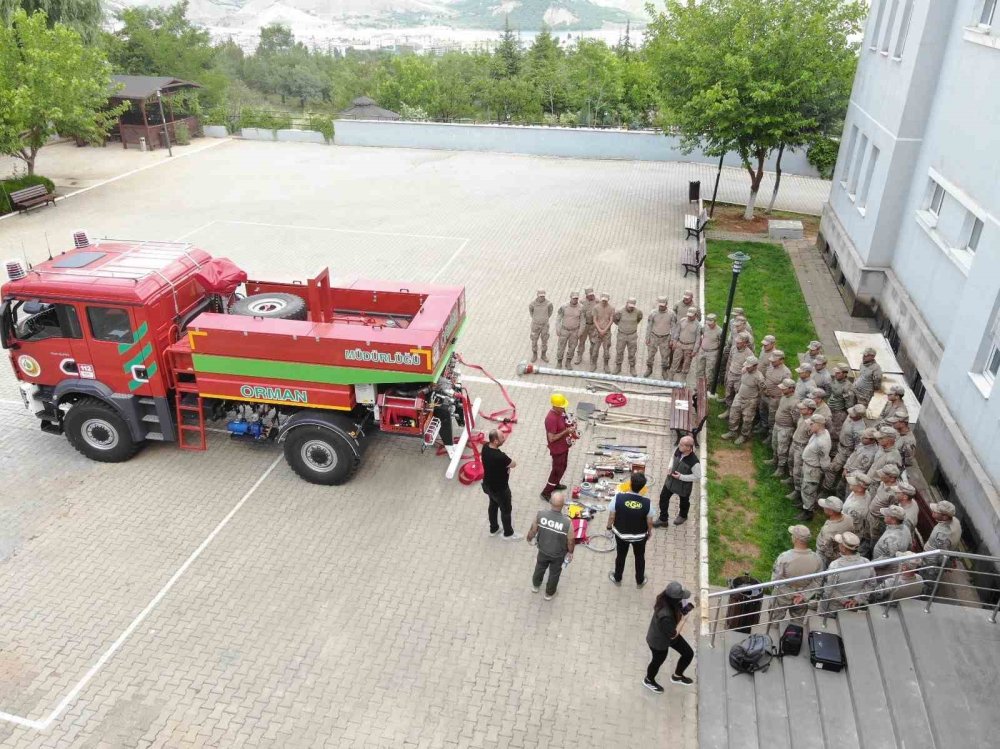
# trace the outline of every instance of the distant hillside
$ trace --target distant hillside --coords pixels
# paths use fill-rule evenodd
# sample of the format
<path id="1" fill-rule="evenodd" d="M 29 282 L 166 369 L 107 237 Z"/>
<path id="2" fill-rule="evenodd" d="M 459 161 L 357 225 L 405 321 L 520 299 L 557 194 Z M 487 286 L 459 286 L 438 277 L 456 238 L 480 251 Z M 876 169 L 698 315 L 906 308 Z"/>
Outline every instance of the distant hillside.
<path id="1" fill-rule="evenodd" d="M 589 0 L 459 0 L 448 7 L 455 14 L 453 24 L 474 28 L 502 28 L 508 17 L 511 27 L 528 30 L 538 30 L 543 23 L 557 30 L 601 28 L 605 23 L 623 24 L 632 17 L 622 10 L 603 6 Z"/>

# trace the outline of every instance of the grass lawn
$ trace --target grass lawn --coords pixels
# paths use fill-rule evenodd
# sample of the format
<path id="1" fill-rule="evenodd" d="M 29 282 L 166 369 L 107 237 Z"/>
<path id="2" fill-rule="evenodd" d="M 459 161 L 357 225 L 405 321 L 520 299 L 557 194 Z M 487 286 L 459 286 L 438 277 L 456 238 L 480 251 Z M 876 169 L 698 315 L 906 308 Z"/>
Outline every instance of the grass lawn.
<path id="1" fill-rule="evenodd" d="M 708 449 L 709 539 L 710 583 L 724 586 L 730 578 L 747 570 L 760 579 L 769 579 L 772 564 L 777 555 L 791 546 L 787 529 L 793 522 L 798 508 L 785 498 L 789 488 L 771 476 L 774 469 L 762 462 L 770 458 L 770 449 L 755 438 L 739 448 L 718 438 L 725 430 L 725 423 L 714 418 L 725 409 L 722 401 L 710 404 Z M 705 267 L 706 311 L 717 313 L 722 320 L 732 275 L 727 255 L 738 250 L 751 256 L 739 278 L 734 304 L 745 309 L 755 337 L 755 353 L 759 352 L 761 338 L 768 333 L 776 335 L 778 347 L 786 353 L 786 363 L 792 368 L 797 365 L 797 356 L 816 335 L 810 314 L 788 255 L 780 245 L 709 240 Z M 819 516 L 813 523 L 814 532 L 823 524 Z"/>

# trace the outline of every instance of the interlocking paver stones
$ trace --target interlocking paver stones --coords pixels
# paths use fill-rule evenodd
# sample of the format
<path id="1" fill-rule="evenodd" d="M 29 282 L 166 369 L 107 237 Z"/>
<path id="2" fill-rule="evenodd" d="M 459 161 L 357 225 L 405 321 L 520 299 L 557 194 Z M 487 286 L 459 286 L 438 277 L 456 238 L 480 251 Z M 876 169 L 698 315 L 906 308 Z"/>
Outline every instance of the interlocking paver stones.
<path id="1" fill-rule="evenodd" d="M 661 746 L 670 726 L 695 725 L 694 696 L 674 689 L 657 698 L 639 685 L 648 653 L 643 638 L 656 589 L 674 577 L 696 584 L 697 523 L 658 532 L 647 553 L 652 584 L 641 590 L 606 583 L 611 557 L 580 549 L 554 600 L 546 603 L 528 589 L 534 551 L 524 542 L 506 543 L 486 536 L 485 499 L 479 490 L 443 480 L 444 462 L 403 439 L 378 436 L 353 482 L 341 488 L 312 487 L 279 464 L 163 599 L 44 732 L 0 722 L 0 746 L 79 746 L 525 746 Z M 557 300 L 591 282 L 619 302 L 631 292 L 646 309 L 660 292 L 675 300 L 693 281 L 678 274 L 687 186 L 664 165 L 541 159 L 531 157 L 228 142 L 192 158 L 176 160 L 64 201 L 55 209 L 0 223 L 0 242 L 43 258 L 45 233 L 57 248 L 79 227 L 111 236 L 188 239 L 247 267 L 252 277 L 302 277 L 329 263 L 337 277 L 354 274 L 467 285 L 470 315 L 462 354 L 508 379 L 527 349 L 527 302 L 539 283 Z M 38 721 L 50 713 L 266 470 L 277 454 L 210 435 L 207 454 L 179 452 L 172 445 L 151 445 L 125 465 L 86 462 L 61 439 L 44 434 L 18 404 L 13 378 L 5 366 L 0 369 L 0 465 L 4 478 L 0 514 L 0 709 Z M 518 463 L 513 482 L 515 527 L 523 534 L 541 503 L 536 496 L 547 472 L 541 424 L 552 387 L 580 387 L 580 381 L 537 377 L 512 388 L 521 422 L 507 447 Z M 669 439 L 604 430 L 600 434 L 640 437 L 653 447 L 654 492 L 659 489 Z M 497 391 L 477 381 L 469 383 L 488 411 L 503 406 Z M 633 400 L 628 407 L 642 413 L 666 413 L 661 402 Z M 571 475 L 578 476 L 585 458 L 579 446 L 570 458 Z M 597 395 L 569 393 L 571 402 L 601 400 Z M 694 747 L 694 728 L 676 738 Z"/>

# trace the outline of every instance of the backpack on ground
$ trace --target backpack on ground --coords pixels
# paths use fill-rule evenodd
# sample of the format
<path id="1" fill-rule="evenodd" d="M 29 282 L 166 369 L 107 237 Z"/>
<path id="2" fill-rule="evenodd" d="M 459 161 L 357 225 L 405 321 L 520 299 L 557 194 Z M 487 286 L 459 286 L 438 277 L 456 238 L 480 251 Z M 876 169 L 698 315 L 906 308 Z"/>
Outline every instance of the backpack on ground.
<path id="1" fill-rule="evenodd" d="M 800 652 L 802 646 L 804 631 L 802 626 L 794 624 L 789 624 L 779 638 L 779 656 L 787 656 L 785 655 L 797 656 Z"/>
<path id="2" fill-rule="evenodd" d="M 732 646 L 729 653 L 729 664 L 738 673 L 752 674 L 759 671 L 766 671 L 772 658 L 777 655 L 770 636 L 763 634 L 753 634 L 737 644 Z"/>

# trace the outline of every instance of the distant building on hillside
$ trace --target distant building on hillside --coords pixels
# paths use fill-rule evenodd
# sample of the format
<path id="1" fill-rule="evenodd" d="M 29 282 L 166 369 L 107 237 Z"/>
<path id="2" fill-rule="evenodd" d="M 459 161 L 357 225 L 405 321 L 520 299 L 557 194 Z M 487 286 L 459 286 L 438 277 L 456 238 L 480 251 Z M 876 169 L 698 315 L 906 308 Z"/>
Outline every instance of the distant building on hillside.
<path id="1" fill-rule="evenodd" d="M 351 107 L 342 111 L 337 117 L 344 119 L 371 120 L 397 120 L 402 119 L 398 113 L 379 107 L 374 100 L 366 96 L 362 96 L 353 100 Z"/>
<path id="2" fill-rule="evenodd" d="M 930 484 L 961 507 L 983 550 L 1000 556 L 1000 197 L 1000 0 L 872 0 L 829 200 L 824 209 L 818 242 L 854 314 L 874 314 L 895 349 L 911 385 L 922 402 L 916 433 L 935 455 L 923 471 Z"/>

